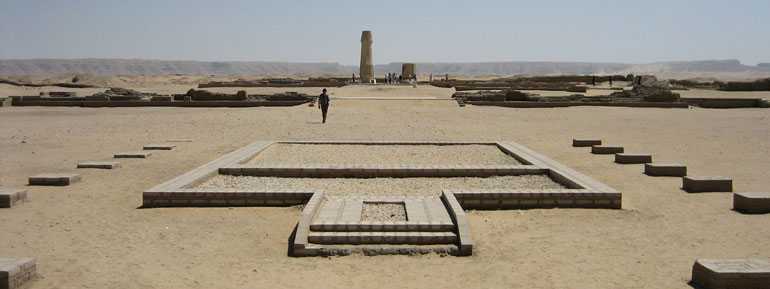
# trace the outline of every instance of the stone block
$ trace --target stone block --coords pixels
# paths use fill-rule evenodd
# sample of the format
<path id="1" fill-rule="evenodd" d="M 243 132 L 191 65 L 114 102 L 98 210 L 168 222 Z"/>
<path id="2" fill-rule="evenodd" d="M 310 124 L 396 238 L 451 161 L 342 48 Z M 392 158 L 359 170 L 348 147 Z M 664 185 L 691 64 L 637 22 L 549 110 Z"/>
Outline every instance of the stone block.
<path id="1" fill-rule="evenodd" d="M 35 176 L 29 177 L 29 185 L 43 185 L 66 186 L 72 183 L 77 182 L 81 180 L 81 175 L 77 174 L 41 174 Z"/>
<path id="2" fill-rule="evenodd" d="M 770 288 L 770 262 L 759 259 L 698 259 L 694 264 L 692 270 L 692 283 L 707 289 L 756 289 L 761 288 L 766 289 Z"/>
<path id="3" fill-rule="evenodd" d="M 192 142 L 195 140 L 191 139 L 168 139 L 167 142 Z"/>
<path id="4" fill-rule="evenodd" d="M 14 259 L 8 258 L 0 258 L 0 288 L 5 289 L 9 289 L 20 288 L 23 284 L 32 279 L 36 276 L 36 263 L 34 259 L 30 258 L 18 258 Z"/>
<path id="5" fill-rule="evenodd" d="M 747 213 L 761 214 L 762 213 L 770 213 L 770 192 L 746 192 L 742 193 L 735 193 L 733 199 L 734 205 L 734 209 Z"/>
<path id="6" fill-rule="evenodd" d="M 119 162 L 98 162 L 92 161 L 90 162 L 77 163 L 77 168 L 89 168 L 108 169 L 113 169 L 121 166 Z"/>
<path id="7" fill-rule="evenodd" d="M 119 153 L 114 155 L 114 158 L 146 158 L 152 155 L 152 153 L 150 152 L 122 152 L 124 153 Z"/>
<path id="8" fill-rule="evenodd" d="M 652 176 L 674 176 L 681 177 L 686 176 L 687 172 L 686 166 L 681 164 L 675 163 L 645 163 L 645 174 Z"/>
<path id="9" fill-rule="evenodd" d="M 699 177 L 695 176 L 687 176 L 683 178 L 683 188 L 687 191 L 692 193 L 697 192 L 732 192 L 732 179 L 719 176 L 703 176 Z"/>
<path id="10" fill-rule="evenodd" d="M 602 141 L 598 139 L 573 139 L 573 141 L 572 145 L 575 147 L 590 147 L 596 145 L 601 145 Z"/>
<path id="11" fill-rule="evenodd" d="M 620 153 L 616 153 L 615 156 L 615 162 L 621 164 L 637 164 L 652 163 L 652 156 L 648 154 L 638 154 Z"/>
<path id="12" fill-rule="evenodd" d="M 615 146 L 594 145 L 593 145 L 592 147 L 592 151 L 590 151 L 594 154 L 614 154 L 621 153 L 625 152 L 623 147 Z"/>
<path id="13" fill-rule="evenodd" d="M 22 189 L 5 189 L 0 191 L 0 208 L 9 208 L 16 205 L 21 203 L 27 200 L 27 191 Z"/>
<path id="14" fill-rule="evenodd" d="M 171 150 L 177 146 L 175 145 L 164 145 L 157 144 L 153 145 L 147 145 L 142 148 L 145 150 Z"/>
<path id="15" fill-rule="evenodd" d="M 151 98 L 151 101 L 173 101 L 172 96 L 155 96 Z"/>

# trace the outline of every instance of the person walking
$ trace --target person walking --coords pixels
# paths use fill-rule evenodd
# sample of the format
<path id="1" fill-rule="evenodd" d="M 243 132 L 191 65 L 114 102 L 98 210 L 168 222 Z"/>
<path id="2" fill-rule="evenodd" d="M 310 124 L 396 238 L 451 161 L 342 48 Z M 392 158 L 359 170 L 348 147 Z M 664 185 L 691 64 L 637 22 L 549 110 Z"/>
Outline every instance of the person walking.
<path id="1" fill-rule="evenodd" d="M 328 109 L 330 101 L 329 97 L 326 93 L 327 89 L 324 88 L 318 99 L 318 106 L 322 111 L 323 123 L 325 123 L 327 116 Z"/>

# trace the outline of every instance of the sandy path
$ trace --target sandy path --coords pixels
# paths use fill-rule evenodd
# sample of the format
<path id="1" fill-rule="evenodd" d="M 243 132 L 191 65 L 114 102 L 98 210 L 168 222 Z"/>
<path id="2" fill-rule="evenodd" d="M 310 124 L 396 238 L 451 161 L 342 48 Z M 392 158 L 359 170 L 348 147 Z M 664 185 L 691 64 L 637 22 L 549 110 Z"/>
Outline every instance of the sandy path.
<path id="1" fill-rule="evenodd" d="M 331 103 L 329 123 L 321 124 L 319 109 L 302 106 L 287 108 L 100 108 L 0 107 L 0 188 L 28 188 L 31 202 L 0 213 L 0 257 L 36 257 L 40 277 L 30 288 L 198 288 L 267 287 L 329 288 L 350 287 L 398 287 L 619 288 L 687 288 L 693 261 L 698 258 L 770 258 L 770 215 L 743 215 L 732 211 L 731 193 L 689 194 L 682 191 L 680 178 L 654 178 L 643 175 L 641 165 L 614 165 L 611 156 L 590 155 L 588 148 L 571 148 L 571 138 L 602 138 L 606 144 L 624 145 L 628 152 L 651 153 L 655 161 L 683 162 L 692 175 L 721 175 L 733 177 L 735 191 L 767 191 L 770 186 L 770 109 L 733 109 L 729 110 L 584 107 L 541 109 L 457 106 L 449 101 L 363 101 L 341 100 Z M 141 209 L 141 192 L 255 140 L 514 140 L 624 192 L 623 210 L 599 210 L 565 209 L 509 211 L 468 211 L 475 253 L 469 258 L 441 257 L 437 255 L 321 258 L 287 258 L 287 239 L 300 216 L 298 208 L 193 208 Z M 74 170 L 76 162 L 109 159 L 114 153 L 141 149 L 142 145 L 183 137 L 197 139 L 192 143 L 181 143 L 174 151 L 160 152 L 145 160 L 121 160 L 123 167 L 116 170 Z M 69 187 L 25 187 L 27 177 L 38 173 L 78 171 L 84 180 Z M 404 95 L 421 96 L 421 87 Z M 355 94 L 367 95 L 364 87 Z"/>

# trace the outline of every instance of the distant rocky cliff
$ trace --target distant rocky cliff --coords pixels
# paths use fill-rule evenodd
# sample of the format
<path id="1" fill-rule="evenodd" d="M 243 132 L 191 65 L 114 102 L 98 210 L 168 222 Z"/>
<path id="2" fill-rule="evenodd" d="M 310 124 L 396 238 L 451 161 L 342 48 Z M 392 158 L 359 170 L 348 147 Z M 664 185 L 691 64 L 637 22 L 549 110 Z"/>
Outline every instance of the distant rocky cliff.
<path id="1" fill-rule="evenodd" d="M 186 74 L 220 75 L 283 74 L 303 73 L 312 74 L 358 74 L 358 67 L 342 65 L 335 63 L 244 62 L 214 62 L 125 59 L 9 59 L 0 61 L 0 75 L 31 75 L 48 76 L 69 73 L 100 75 L 129 75 Z M 618 74 L 703 73 L 721 73 L 770 72 L 770 64 L 765 63 L 755 66 L 742 65 L 738 60 L 709 60 L 707 61 L 685 61 L 636 64 L 585 62 L 492 62 L 470 63 L 417 63 L 417 73 L 425 73 L 475 76 L 484 75 L 496 75 L 505 76 L 525 74 L 597 74 L 601 75 Z M 401 62 L 375 66 L 375 72 L 380 75 L 390 72 L 401 73 Z"/>

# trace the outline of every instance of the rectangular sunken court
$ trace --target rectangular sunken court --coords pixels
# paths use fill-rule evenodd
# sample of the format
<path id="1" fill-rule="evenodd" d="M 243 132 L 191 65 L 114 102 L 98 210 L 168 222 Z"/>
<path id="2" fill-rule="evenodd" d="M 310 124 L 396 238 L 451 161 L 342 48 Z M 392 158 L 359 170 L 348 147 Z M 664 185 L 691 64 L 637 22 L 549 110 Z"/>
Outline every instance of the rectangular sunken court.
<path id="1" fill-rule="evenodd" d="M 597 181 L 514 142 L 286 142 L 258 141 L 148 190 L 143 195 L 143 207 L 218 206 L 281 206 L 305 204 L 292 244 L 293 256 L 342 255 L 358 252 L 369 254 L 410 254 L 422 252 L 444 252 L 459 255 L 470 255 L 472 251 L 468 221 L 463 210 L 471 209 L 593 208 L 621 209 L 621 193 Z"/>

